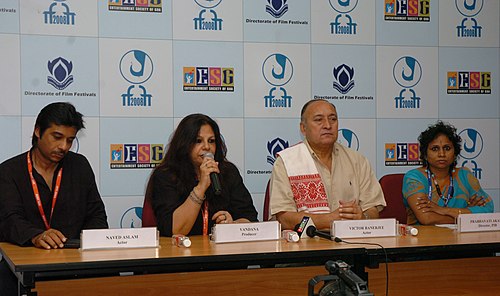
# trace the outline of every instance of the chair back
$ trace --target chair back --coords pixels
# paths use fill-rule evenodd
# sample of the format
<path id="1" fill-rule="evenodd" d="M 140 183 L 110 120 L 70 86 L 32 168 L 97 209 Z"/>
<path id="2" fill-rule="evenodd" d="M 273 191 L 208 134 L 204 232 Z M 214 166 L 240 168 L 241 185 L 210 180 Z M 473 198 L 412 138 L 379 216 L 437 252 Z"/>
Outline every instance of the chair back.
<path id="1" fill-rule="evenodd" d="M 149 198 L 145 197 L 143 205 L 142 216 L 142 227 L 156 227 L 157 225 L 156 219 L 151 203 Z"/>
<path id="2" fill-rule="evenodd" d="M 403 202 L 403 196 L 402 191 L 404 174 L 400 173 L 392 174 L 384 175 L 379 181 L 384 194 L 387 205 L 380 213 L 380 218 L 394 218 L 401 223 L 406 224 L 407 222 L 407 214 L 406 209 Z"/>
<path id="3" fill-rule="evenodd" d="M 266 187 L 264 200 L 263 211 L 263 221 L 268 221 L 269 219 L 269 208 L 270 198 L 269 194 L 270 180 L 269 180 Z"/>

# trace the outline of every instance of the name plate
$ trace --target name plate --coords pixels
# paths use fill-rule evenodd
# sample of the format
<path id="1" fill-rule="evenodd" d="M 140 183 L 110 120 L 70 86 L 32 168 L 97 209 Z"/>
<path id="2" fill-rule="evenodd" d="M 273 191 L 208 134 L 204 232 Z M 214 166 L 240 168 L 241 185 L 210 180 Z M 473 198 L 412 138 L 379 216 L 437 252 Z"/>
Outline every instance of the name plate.
<path id="1" fill-rule="evenodd" d="M 155 227 L 148 227 L 146 228 L 133 228 L 109 229 L 83 230 L 81 234 L 81 250 L 102 249 L 131 248 L 140 248 L 159 247 L 159 233 Z"/>
<path id="2" fill-rule="evenodd" d="M 333 221 L 331 229 L 331 235 L 341 238 L 356 238 L 377 237 L 396 236 L 396 219 L 392 218 L 388 219 L 379 219 L 357 220 L 345 220 Z"/>
<path id="3" fill-rule="evenodd" d="M 280 239 L 281 226 L 278 221 L 267 221 L 265 222 L 242 223 L 222 224 L 217 224 L 213 227 L 211 239 L 216 243 L 241 242 L 271 240 L 276 240 Z"/>
<path id="4" fill-rule="evenodd" d="M 483 213 L 479 214 L 462 214 L 458 216 L 457 223 L 458 228 L 459 232 L 472 232 L 495 231 L 500 231 L 500 213 Z"/>

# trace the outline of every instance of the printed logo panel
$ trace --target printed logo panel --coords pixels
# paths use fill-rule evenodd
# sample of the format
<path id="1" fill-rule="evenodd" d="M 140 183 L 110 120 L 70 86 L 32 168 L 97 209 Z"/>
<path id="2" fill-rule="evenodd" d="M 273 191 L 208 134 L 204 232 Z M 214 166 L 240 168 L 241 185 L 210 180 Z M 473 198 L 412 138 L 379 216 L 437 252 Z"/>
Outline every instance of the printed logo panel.
<path id="1" fill-rule="evenodd" d="M 199 91 L 222 92 L 234 92 L 234 68 L 208 67 L 183 67 L 183 91 Z"/>
<path id="2" fill-rule="evenodd" d="M 418 143 L 385 143 L 385 166 L 411 166 L 422 165 L 422 161 L 420 160 L 419 145 Z"/>
<path id="3" fill-rule="evenodd" d="M 384 7 L 384 20 L 389 21 L 419 22 L 430 22 L 430 0 L 385 0 Z"/>
<path id="4" fill-rule="evenodd" d="M 95 116 L 99 115 L 98 76 L 98 61 L 95 57 L 97 53 L 97 39 L 82 37 L 73 37 L 71 42 L 66 42 L 68 37 L 56 36 L 21 35 L 21 92 L 23 113 L 27 115 L 36 115 L 48 103 L 56 101 L 68 101 L 73 103 L 79 112 L 87 116 Z"/>
<path id="5" fill-rule="evenodd" d="M 291 107 L 292 101 L 292 96 L 288 94 L 287 90 L 284 86 L 291 80 L 294 71 L 292 61 L 285 55 L 278 52 L 267 57 L 263 63 L 262 67 L 262 71 L 264 78 L 271 86 L 268 94 L 264 96 L 264 104 L 266 108 L 287 108 Z"/>
<path id="6" fill-rule="evenodd" d="M 25 0 L 21 1 L 17 1 L 20 14 L 19 18 L 21 33 L 31 35 L 64 36 L 93 37 L 98 37 L 98 1 L 85 1 L 63 0 L 42 1 L 36 0 Z"/>
<path id="7" fill-rule="evenodd" d="M 99 41 L 100 79 L 100 94 L 103 98 L 100 102 L 100 116 L 158 117 L 167 116 L 172 113 L 172 50 L 172 41 L 161 40 L 127 39 L 104 38 Z"/>
<path id="8" fill-rule="evenodd" d="M 219 0 L 186 0 L 184 1 L 172 1 L 172 15 L 173 33 L 173 39 L 177 40 L 234 41 L 243 41 L 243 1 Z"/>
<path id="9" fill-rule="evenodd" d="M 376 21 L 379 17 L 373 12 L 377 10 L 378 1 L 338 0 L 324 0 L 322 1 L 310 1 L 311 9 L 311 42 L 315 44 L 327 44 L 336 45 L 340 44 L 351 45 L 355 44 L 362 45 L 375 45 L 376 39 Z"/>
<path id="10" fill-rule="evenodd" d="M 149 12 L 162 13 L 162 0 L 108 0 L 108 10 L 113 11 L 141 12 Z"/>
<path id="11" fill-rule="evenodd" d="M 457 72 L 447 72 L 447 94 L 491 94 L 491 72 L 480 72 L 462 71 Z"/>
<path id="12" fill-rule="evenodd" d="M 161 161 L 163 157 L 164 149 L 162 144 L 110 144 L 110 169 L 130 169 L 153 168 L 157 166 Z"/>
<path id="13" fill-rule="evenodd" d="M 268 1 L 243 1 L 244 19 L 244 37 L 246 41 L 267 42 L 275 42 L 286 43 L 290 42 L 297 43 L 308 43 L 310 40 L 310 11 L 311 7 L 309 1 L 266 0 Z"/>

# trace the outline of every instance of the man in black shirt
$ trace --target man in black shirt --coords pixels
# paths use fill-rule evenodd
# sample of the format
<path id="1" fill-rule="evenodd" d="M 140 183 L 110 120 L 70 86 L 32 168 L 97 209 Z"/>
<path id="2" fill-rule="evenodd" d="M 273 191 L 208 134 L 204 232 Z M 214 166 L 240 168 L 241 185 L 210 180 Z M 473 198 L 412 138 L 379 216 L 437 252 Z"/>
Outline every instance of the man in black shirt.
<path id="1" fill-rule="evenodd" d="M 104 205 L 97 188 L 93 171 L 87 159 L 82 155 L 69 151 L 78 131 L 84 127 L 82 116 L 71 104 L 58 102 L 47 105 L 40 112 L 36 120 L 32 140 L 32 148 L 28 151 L 12 158 L 0 164 L 0 241 L 6 241 L 22 246 L 33 246 L 46 249 L 63 248 L 66 241 L 73 238 L 78 238 L 82 229 L 97 229 L 108 228 L 107 218 Z M 2 261 L 0 269 L 7 265 Z"/>

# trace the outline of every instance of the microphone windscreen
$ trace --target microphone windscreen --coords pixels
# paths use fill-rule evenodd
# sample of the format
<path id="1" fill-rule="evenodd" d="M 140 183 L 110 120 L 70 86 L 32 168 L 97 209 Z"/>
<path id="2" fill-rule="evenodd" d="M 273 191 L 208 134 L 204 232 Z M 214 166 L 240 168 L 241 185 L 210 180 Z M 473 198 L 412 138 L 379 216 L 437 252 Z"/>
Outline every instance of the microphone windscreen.
<path id="1" fill-rule="evenodd" d="M 214 159 L 214 157 L 213 153 L 209 152 L 207 152 L 203 154 L 203 156 L 211 159 Z"/>
<path id="2" fill-rule="evenodd" d="M 307 236 L 311 237 L 311 238 L 315 236 L 316 234 L 316 227 L 311 225 L 307 227 L 306 232 Z"/>

